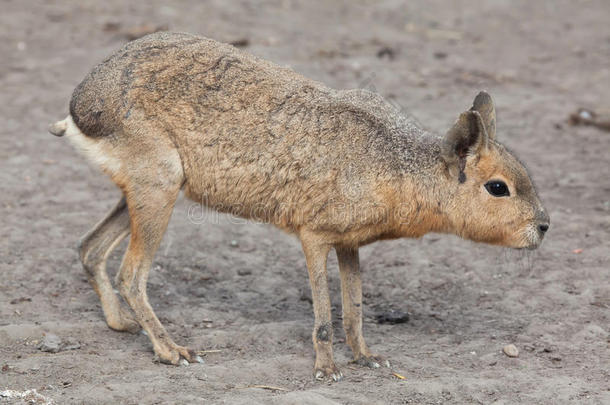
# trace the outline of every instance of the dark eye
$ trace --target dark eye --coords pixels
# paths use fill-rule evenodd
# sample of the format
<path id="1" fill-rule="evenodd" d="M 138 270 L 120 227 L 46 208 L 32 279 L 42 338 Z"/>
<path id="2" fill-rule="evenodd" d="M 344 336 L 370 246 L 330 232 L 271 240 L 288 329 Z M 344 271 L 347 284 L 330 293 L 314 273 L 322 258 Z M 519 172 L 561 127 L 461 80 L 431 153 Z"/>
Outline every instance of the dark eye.
<path id="1" fill-rule="evenodd" d="M 486 183 L 485 187 L 489 193 L 493 196 L 497 197 L 508 196 L 510 195 L 509 190 L 506 184 L 502 181 L 497 180 L 493 180 Z"/>

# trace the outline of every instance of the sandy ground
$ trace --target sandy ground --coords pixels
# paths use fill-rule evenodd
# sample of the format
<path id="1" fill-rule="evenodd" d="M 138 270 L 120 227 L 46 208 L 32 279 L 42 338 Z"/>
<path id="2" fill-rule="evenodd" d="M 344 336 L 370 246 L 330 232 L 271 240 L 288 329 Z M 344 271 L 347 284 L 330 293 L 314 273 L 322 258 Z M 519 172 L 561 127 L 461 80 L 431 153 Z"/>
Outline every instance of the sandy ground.
<path id="1" fill-rule="evenodd" d="M 570 127 L 565 118 L 579 107 L 610 107 L 610 4 L 606 1 L 408 1 L 265 1 L 261 3 L 212 1 L 149 1 L 127 6 L 121 1 L 0 1 L 0 393 L 0 403 L 24 403 L 18 393 L 37 389 L 39 402 L 103 404 L 204 403 L 271 404 L 610 403 L 609 361 L 610 133 L 591 127 Z M 149 293 L 156 312 L 178 342 L 203 350 L 219 350 L 206 356 L 206 364 L 179 368 L 155 363 L 147 336 L 116 333 L 105 326 L 98 298 L 87 283 L 75 250 L 76 242 L 120 197 L 111 181 L 86 163 L 64 140 L 47 134 L 46 125 L 65 116 L 71 91 L 92 66 L 126 41 L 126 31 L 145 24 L 198 33 L 223 41 L 247 41 L 247 50 L 337 88 L 364 87 L 378 91 L 434 130 L 444 132 L 480 89 L 487 89 L 497 100 L 499 138 L 527 163 L 551 216 L 551 228 L 541 249 L 529 255 L 467 242 L 451 236 L 428 235 L 421 240 L 401 240 L 370 245 L 361 251 L 365 293 L 365 334 L 371 347 L 393 360 L 392 369 L 368 370 L 349 364 L 350 355 L 340 325 L 340 299 L 336 260 L 329 261 L 335 320 L 335 357 L 347 378 L 336 384 L 315 382 L 312 377 L 313 351 L 310 339 L 313 319 L 304 260 L 297 240 L 265 225 L 237 223 L 227 217 L 210 214 L 201 217 L 191 202 L 180 199 L 151 273 Z M 55 353 L 41 352 L 36 345 L 49 332 L 79 348 Z M 410 321 L 399 325 L 377 324 L 374 315 L 392 309 L 410 312 Z M 505 357 L 501 348 L 511 342 L 521 351 L 518 358 Z M 124 245 L 113 254 L 108 267 L 115 273 Z M 276 386 L 283 390 L 266 390 L 252 385 Z"/>

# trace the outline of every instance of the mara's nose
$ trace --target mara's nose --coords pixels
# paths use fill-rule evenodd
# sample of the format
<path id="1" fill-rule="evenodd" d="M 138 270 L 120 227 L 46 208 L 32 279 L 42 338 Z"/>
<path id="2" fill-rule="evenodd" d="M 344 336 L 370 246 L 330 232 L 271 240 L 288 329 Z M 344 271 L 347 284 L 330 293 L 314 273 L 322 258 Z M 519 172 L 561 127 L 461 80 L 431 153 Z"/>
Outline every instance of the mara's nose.
<path id="1" fill-rule="evenodd" d="M 543 223 L 538 225 L 538 228 L 542 234 L 543 234 L 547 232 L 549 228 L 549 224 L 547 223 Z"/>
<path id="2" fill-rule="evenodd" d="M 548 214 L 544 208 L 542 208 L 537 211 L 536 215 L 536 219 L 538 223 L 538 229 L 543 237 L 548 230 L 550 225 L 550 219 Z"/>

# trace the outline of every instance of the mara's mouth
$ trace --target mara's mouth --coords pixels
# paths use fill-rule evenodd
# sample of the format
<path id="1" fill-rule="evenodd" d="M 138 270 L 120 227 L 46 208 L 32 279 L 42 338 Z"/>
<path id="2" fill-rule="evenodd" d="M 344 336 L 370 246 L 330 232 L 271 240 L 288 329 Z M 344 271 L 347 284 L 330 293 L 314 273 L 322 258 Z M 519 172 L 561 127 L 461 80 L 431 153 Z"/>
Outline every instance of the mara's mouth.
<path id="1" fill-rule="evenodd" d="M 521 234 L 520 242 L 516 248 L 519 249 L 536 250 L 541 244 L 543 239 L 543 235 L 538 231 L 535 224 L 530 224 L 525 227 Z"/>
<path id="2" fill-rule="evenodd" d="M 511 249 L 520 250 L 534 250 L 540 247 L 544 238 L 544 234 L 538 231 L 537 226 L 532 223 L 527 223 L 526 225 L 511 232 L 507 232 L 497 235 L 485 235 L 481 237 L 478 235 L 460 235 L 464 238 L 479 242 L 500 246 Z"/>

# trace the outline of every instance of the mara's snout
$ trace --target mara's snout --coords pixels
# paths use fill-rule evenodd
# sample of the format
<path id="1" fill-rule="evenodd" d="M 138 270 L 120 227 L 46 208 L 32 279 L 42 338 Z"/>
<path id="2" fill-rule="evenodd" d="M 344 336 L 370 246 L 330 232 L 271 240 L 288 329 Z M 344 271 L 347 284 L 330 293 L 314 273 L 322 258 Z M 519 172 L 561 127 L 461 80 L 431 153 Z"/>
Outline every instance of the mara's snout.
<path id="1" fill-rule="evenodd" d="M 357 364 L 374 368 L 390 363 L 370 350 L 362 334 L 362 299 L 358 247 L 383 239 L 421 236 L 429 232 L 452 233 L 476 241 L 518 248 L 539 247 L 550 223 L 524 166 L 496 138 L 495 107 L 489 94 L 480 91 L 470 109 L 463 112 L 445 135 L 429 133 L 378 95 L 362 90 L 335 90 L 225 44 L 194 35 L 164 32 L 150 35 L 129 43 L 96 67 L 74 90 L 66 119 L 51 126 L 50 131 L 71 141 L 110 176 L 123 193 L 121 200 L 83 239 L 78 251 L 89 281 L 99 296 L 108 326 L 119 331 L 145 330 L 160 361 L 174 365 L 200 361 L 194 350 L 175 344 L 147 302 L 146 283 L 149 270 L 180 192 L 214 210 L 267 222 L 297 236 L 302 243 L 311 285 L 315 321 L 312 335 L 316 356 L 313 375 L 338 380 L 343 376 L 333 360 L 333 328 L 326 264 L 331 249 L 337 253 L 341 281 L 343 320 L 347 341 Z M 106 257 L 129 234 L 131 239 L 115 281 L 125 303 L 118 297 L 106 271 Z"/>
<path id="2" fill-rule="evenodd" d="M 525 237 L 527 245 L 523 247 L 532 250 L 537 249 L 541 244 L 544 237 L 550 226 L 550 217 L 544 209 L 540 209 L 537 213 L 536 217 L 534 219 L 527 227 L 526 232 L 525 230 L 526 237 Z"/>

